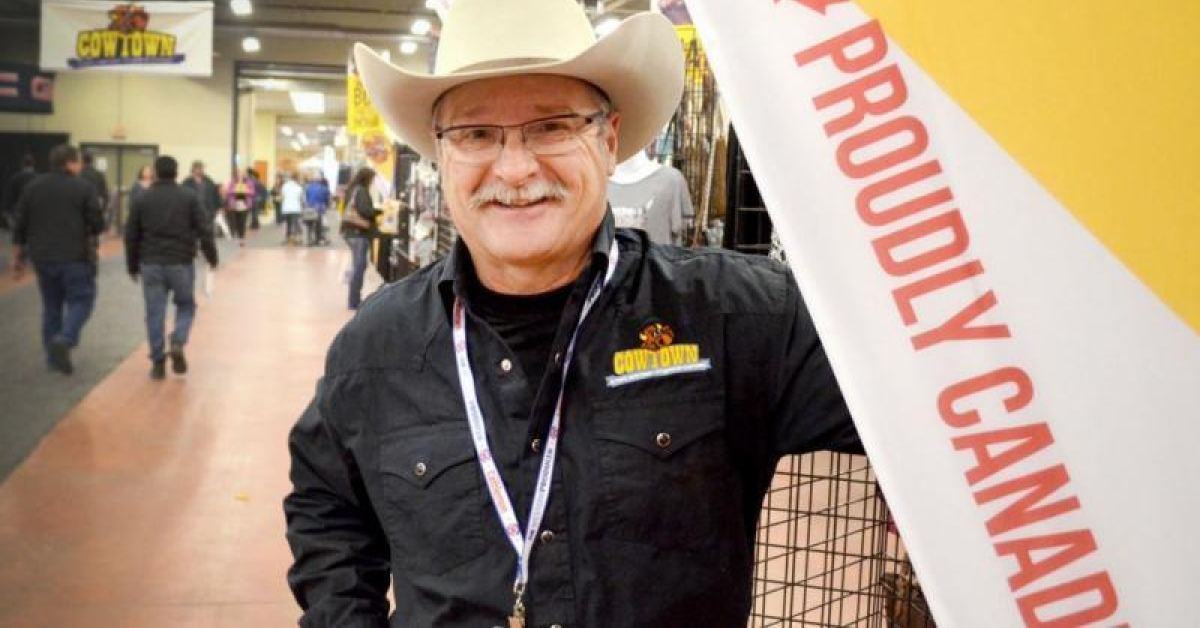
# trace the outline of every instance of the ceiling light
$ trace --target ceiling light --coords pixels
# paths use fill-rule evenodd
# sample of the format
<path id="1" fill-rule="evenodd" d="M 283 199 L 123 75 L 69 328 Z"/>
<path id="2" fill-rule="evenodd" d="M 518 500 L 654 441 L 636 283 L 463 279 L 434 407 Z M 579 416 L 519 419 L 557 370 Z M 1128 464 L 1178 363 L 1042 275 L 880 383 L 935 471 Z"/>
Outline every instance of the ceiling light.
<path id="1" fill-rule="evenodd" d="M 595 32 L 598 38 L 602 38 L 610 34 L 617 29 L 620 24 L 620 20 L 611 17 L 602 21 L 595 26 Z"/>
<path id="2" fill-rule="evenodd" d="M 280 131 L 284 136 L 291 137 L 294 135 L 294 130 L 289 126 L 284 126 L 280 127 Z"/>
<path id="3" fill-rule="evenodd" d="M 259 52 L 261 48 L 261 44 L 258 38 L 254 37 L 247 37 L 243 39 L 242 44 L 243 51 L 249 53 L 254 53 Z"/>
<path id="4" fill-rule="evenodd" d="M 418 18 L 411 23 L 410 32 L 415 35 L 422 36 L 428 34 L 430 31 L 432 26 L 428 19 Z"/>
<path id="5" fill-rule="evenodd" d="M 302 147 L 297 141 L 293 140 L 290 144 L 293 150 L 299 153 L 302 149 Z"/>
<path id="6" fill-rule="evenodd" d="M 250 0 L 230 0 L 230 8 L 234 15 L 241 16 L 251 15 L 252 11 L 252 5 Z"/>
<path id="7" fill-rule="evenodd" d="M 325 98 L 323 93 L 317 92 L 312 92 L 290 91 L 289 95 L 296 112 L 302 114 L 323 114 L 325 111 Z"/>
<path id="8" fill-rule="evenodd" d="M 306 146 L 310 143 L 310 140 L 305 133 L 301 132 L 297 134 L 297 138 L 301 145 Z"/>
<path id="9" fill-rule="evenodd" d="M 415 54 L 418 48 L 418 43 L 414 41 L 402 41 L 399 48 L 400 53 L 406 55 L 411 55 Z"/>
<path id="10" fill-rule="evenodd" d="M 325 132 L 329 130 L 327 126 L 323 125 L 318 125 L 317 129 L 319 133 L 320 132 Z"/>
<path id="11" fill-rule="evenodd" d="M 268 78 L 266 79 L 251 79 L 247 82 L 253 87 L 265 90 L 276 91 L 282 91 L 287 89 L 288 82 L 284 80 L 272 78 Z"/>

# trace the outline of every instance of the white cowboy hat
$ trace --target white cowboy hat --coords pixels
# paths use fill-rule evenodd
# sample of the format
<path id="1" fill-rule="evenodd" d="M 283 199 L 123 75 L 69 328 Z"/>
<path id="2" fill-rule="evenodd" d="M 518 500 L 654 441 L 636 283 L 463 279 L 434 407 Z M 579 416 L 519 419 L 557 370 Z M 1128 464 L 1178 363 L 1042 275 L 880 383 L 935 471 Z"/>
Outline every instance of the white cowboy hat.
<path id="1" fill-rule="evenodd" d="M 587 81 L 605 92 L 622 119 L 618 141 L 617 161 L 622 161 L 650 143 L 670 119 L 680 102 L 684 80 L 682 47 L 669 21 L 659 14 L 642 13 L 624 20 L 616 30 L 598 41 L 582 8 L 573 0 L 456 0 L 447 14 L 441 34 L 434 74 L 413 73 L 397 67 L 360 42 L 354 46 L 354 61 L 369 96 L 393 132 L 424 157 L 436 160 L 436 140 L 432 134 L 432 110 L 437 98 L 455 86 L 482 78 L 529 74 L 563 75 Z"/>

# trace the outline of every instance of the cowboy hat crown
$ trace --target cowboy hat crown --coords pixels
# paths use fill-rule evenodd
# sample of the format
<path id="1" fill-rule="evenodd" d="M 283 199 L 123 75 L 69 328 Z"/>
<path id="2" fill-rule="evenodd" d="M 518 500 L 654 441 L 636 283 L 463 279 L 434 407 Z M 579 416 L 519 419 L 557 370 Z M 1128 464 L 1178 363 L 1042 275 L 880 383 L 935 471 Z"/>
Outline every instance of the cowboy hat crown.
<path id="1" fill-rule="evenodd" d="M 566 75 L 592 84 L 605 93 L 622 116 L 617 157 L 621 161 L 645 147 L 671 118 L 683 94 L 683 50 L 669 22 L 659 14 L 642 13 L 627 19 L 609 35 L 598 42 L 585 12 L 574 0 L 456 0 L 445 19 L 433 74 L 415 73 L 396 67 L 363 44 L 355 44 L 354 60 L 368 94 L 392 131 L 421 155 L 436 160 L 436 141 L 432 134 L 434 104 L 441 95 L 459 85 L 479 79 L 528 74 Z"/>

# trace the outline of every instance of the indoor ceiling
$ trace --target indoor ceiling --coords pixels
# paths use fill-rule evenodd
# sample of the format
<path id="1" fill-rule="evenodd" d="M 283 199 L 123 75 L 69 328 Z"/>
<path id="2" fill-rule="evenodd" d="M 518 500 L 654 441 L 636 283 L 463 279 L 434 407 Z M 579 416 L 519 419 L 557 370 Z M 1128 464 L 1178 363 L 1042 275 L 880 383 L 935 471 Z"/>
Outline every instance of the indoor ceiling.
<path id="1" fill-rule="evenodd" d="M 217 33 L 250 34 L 255 32 L 262 35 L 323 38 L 384 37 L 408 36 L 412 21 L 418 18 L 429 19 L 434 30 L 430 35 L 414 37 L 428 39 L 436 36 L 438 22 L 435 12 L 426 6 L 426 0 L 252 0 L 253 12 L 247 16 L 235 16 L 231 10 L 229 0 L 214 0 L 214 20 Z M 622 18 L 649 8 L 650 0 L 584 0 L 583 4 L 595 23 L 609 16 Z M 41 0 L 0 0 L 0 20 L 30 20 L 39 17 Z"/>

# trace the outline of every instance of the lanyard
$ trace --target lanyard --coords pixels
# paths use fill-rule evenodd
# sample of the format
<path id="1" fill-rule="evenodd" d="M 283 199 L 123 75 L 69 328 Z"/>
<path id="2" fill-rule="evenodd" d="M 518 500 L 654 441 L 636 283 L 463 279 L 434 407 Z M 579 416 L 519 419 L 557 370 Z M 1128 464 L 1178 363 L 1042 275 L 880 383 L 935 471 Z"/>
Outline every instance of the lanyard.
<path id="1" fill-rule="evenodd" d="M 453 314 L 453 340 L 458 375 L 472 438 L 493 505 L 507 537 L 517 555 L 517 571 L 513 589 L 515 597 L 514 616 L 524 618 L 523 596 L 529 575 L 529 559 L 549 498 L 558 442 L 566 380 L 575 349 L 577 337 L 586 317 L 614 276 L 618 257 L 618 247 L 614 238 L 610 251 L 607 269 L 603 277 L 598 277 L 591 287 L 567 348 L 553 415 L 546 440 L 524 536 L 487 441 L 484 418 L 479 402 L 467 349 L 465 309 L 461 299 L 455 299 Z"/>

